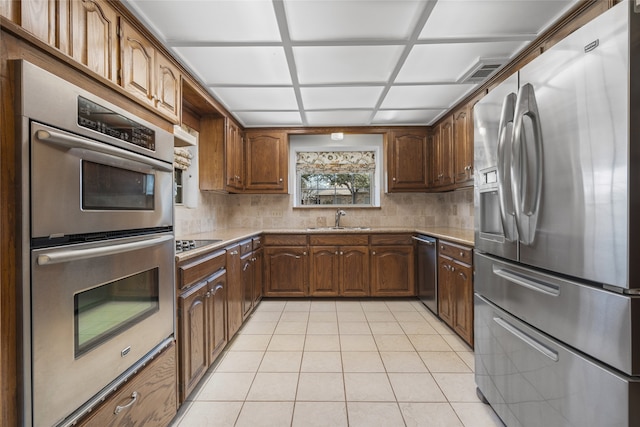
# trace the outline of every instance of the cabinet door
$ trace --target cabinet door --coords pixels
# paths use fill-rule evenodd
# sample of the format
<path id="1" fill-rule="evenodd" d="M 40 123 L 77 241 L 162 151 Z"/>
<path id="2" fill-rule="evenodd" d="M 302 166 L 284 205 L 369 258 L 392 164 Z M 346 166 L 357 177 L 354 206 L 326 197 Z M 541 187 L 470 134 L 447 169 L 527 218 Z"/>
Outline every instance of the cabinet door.
<path id="1" fill-rule="evenodd" d="M 452 279 L 454 269 L 453 262 L 450 258 L 439 256 L 438 259 L 438 312 L 441 319 L 450 326 L 453 327 L 454 321 L 454 283 Z"/>
<path id="2" fill-rule="evenodd" d="M 179 321 L 179 326 L 180 372 L 180 388 L 182 402 L 190 394 L 206 371 L 208 366 L 207 331 L 207 311 L 206 302 L 207 282 L 203 282 L 178 297 Z"/>
<path id="3" fill-rule="evenodd" d="M 473 347 L 473 328 L 474 324 L 473 317 L 473 286 L 472 267 L 463 263 L 454 262 L 452 276 L 454 292 L 453 307 L 454 305 L 454 315 L 452 327 L 469 345 Z"/>
<path id="4" fill-rule="evenodd" d="M 116 83 L 118 82 L 117 70 L 118 66 L 117 49 L 117 15 L 114 9 L 107 3 L 101 0 L 81 0 L 79 1 L 71 1 L 71 16 L 70 20 L 71 28 L 70 54 L 75 60 L 101 76 Z"/>
<path id="5" fill-rule="evenodd" d="M 372 296 L 411 296 L 415 295 L 414 279 L 414 253 L 413 246 L 372 246 L 371 258 L 371 279 L 372 287 L 371 292 Z"/>
<path id="6" fill-rule="evenodd" d="M 428 165 L 427 142 L 427 135 L 426 130 L 423 132 L 392 132 L 389 147 L 389 191 L 423 191 L 427 189 L 428 185 Z"/>
<path id="7" fill-rule="evenodd" d="M 285 296 L 298 297 L 307 295 L 308 283 L 308 262 L 307 248 L 304 246 L 295 246 L 289 247 L 275 246 L 265 248 L 264 256 L 265 268 L 265 296 Z"/>
<path id="8" fill-rule="evenodd" d="M 273 193 L 287 193 L 288 161 L 288 146 L 287 135 L 282 132 L 259 132 L 247 131 L 245 135 L 246 147 L 246 165 L 245 169 L 246 175 L 245 190 Z"/>
<path id="9" fill-rule="evenodd" d="M 263 268 L 264 264 L 263 259 L 263 249 L 261 248 L 254 252 L 254 291 L 253 295 L 254 299 L 254 308 L 262 298 L 263 290 Z"/>
<path id="10" fill-rule="evenodd" d="M 226 274 L 223 274 L 209 283 L 207 294 L 208 338 L 208 364 L 211 365 L 222 351 L 227 342 L 227 336 L 226 311 L 227 299 L 226 295 L 227 291 Z"/>
<path id="11" fill-rule="evenodd" d="M 238 191 L 243 189 L 243 154 L 243 142 L 240 129 L 231 121 L 227 120 L 226 128 L 227 127 L 225 144 L 226 186 L 229 191 Z"/>
<path id="12" fill-rule="evenodd" d="M 56 46 L 56 22 L 57 18 L 56 9 L 56 2 L 47 0 L 24 0 L 20 2 L 20 15 L 21 25 L 24 29 L 51 46 Z"/>
<path id="13" fill-rule="evenodd" d="M 369 296 L 369 250 L 367 246 L 344 246 L 339 248 L 340 258 L 341 286 L 340 295 L 350 297 Z"/>
<path id="14" fill-rule="evenodd" d="M 173 344 L 153 360 L 134 377 L 113 395 L 108 398 L 104 403 L 79 422 L 77 426 L 88 427 L 107 427 L 130 426 L 165 426 L 170 424 L 177 411 L 176 380 L 176 349 Z"/>
<path id="15" fill-rule="evenodd" d="M 433 130 L 433 133 L 429 136 L 428 141 L 427 151 L 428 161 L 429 166 L 428 169 L 428 186 L 430 189 L 438 186 L 439 164 L 438 156 L 440 140 L 440 126 L 436 126 Z"/>
<path id="16" fill-rule="evenodd" d="M 155 77 L 156 85 L 155 91 L 156 107 L 160 112 L 170 117 L 174 122 L 178 122 L 180 110 L 180 90 L 181 86 L 179 70 L 165 57 L 161 54 L 157 52 L 156 59 L 156 71 L 157 73 Z"/>
<path id="17" fill-rule="evenodd" d="M 437 147 L 437 154 L 436 158 L 438 163 L 438 170 L 437 185 L 439 187 L 452 185 L 454 181 L 453 176 L 453 166 L 454 156 L 453 149 L 454 145 L 453 132 L 453 117 L 449 116 L 442 124 L 440 128 L 440 136 Z"/>
<path id="18" fill-rule="evenodd" d="M 339 250 L 338 246 L 315 246 L 310 249 L 310 296 L 337 296 L 339 293 L 340 268 L 339 261 L 340 261 Z"/>
<path id="19" fill-rule="evenodd" d="M 122 78 L 121 85 L 129 92 L 146 103 L 150 105 L 154 106 L 155 102 L 154 88 L 155 60 L 155 50 L 151 43 L 128 23 L 124 19 L 120 19 L 122 35 L 121 46 Z"/>
<path id="20" fill-rule="evenodd" d="M 469 128 L 472 126 L 469 107 L 465 106 L 462 110 L 457 111 L 453 116 L 454 154 L 454 180 L 457 185 L 465 184 L 471 182 L 473 177 L 472 171 L 473 157 L 473 141 L 470 134 Z"/>
<path id="21" fill-rule="evenodd" d="M 242 267 L 239 249 L 239 245 L 235 245 L 227 248 L 227 291 L 228 339 L 231 340 L 241 326 L 243 321 L 243 294 L 244 289 L 242 281 L 241 272 Z"/>
<path id="22" fill-rule="evenodd" d="M 253 253 L 250 253 L 241 258 L 241 283 L 243 290 L 243 320 L 247 318 L 253 308 L 254 276 L 254 264 L 252 260 Z"/>

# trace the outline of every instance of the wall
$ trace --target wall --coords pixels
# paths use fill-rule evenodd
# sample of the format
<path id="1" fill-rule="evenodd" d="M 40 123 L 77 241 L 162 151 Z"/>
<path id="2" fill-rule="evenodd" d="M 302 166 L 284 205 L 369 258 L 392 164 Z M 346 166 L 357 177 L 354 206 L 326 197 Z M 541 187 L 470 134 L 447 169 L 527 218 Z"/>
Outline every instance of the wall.
<path id="1" fill-rule="evenodd" d="M 201 192 L 197 210 L 176 206 L 176 236 L 180 237 L 186 234 L 210 231 L 219 228 L 247 227 L 260 229 L 279 228 L 301 228 L 333 225 L 336 208 L 292 208 L 292 195 L 256 195 L 220 194 Z M 467 229 L 473 229 L 473 190 L 470 188 L 446 193 L 395 193 L 382 195 L 381 208 L 345 208 L 347 215 L 340 220 L 344 225 L 377 227 L 386 226 L 427 227 L 444 226 Z"/>

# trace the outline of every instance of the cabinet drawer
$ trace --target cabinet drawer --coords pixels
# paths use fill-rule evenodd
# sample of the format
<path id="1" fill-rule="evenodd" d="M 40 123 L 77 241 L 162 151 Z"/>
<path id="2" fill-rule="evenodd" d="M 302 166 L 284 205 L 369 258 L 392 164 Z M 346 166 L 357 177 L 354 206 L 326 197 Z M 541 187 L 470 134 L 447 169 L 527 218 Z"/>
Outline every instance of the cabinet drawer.
<path id="1" fill-rule="evenodd" d="M 409 234 L 372 234 L 371 237 L 371 245 L 412 245 L 413 243 L 412 236 Z"/>
<path id="2" fill-rule="evenodd" d="M 307 244 L 307 235 L 287 234 L 267 234 L 263 236 L 264 241 L 264 245 L 279 246 L 303 246 Z"/>
<path id="3" fill-rule="evenodd" d="M 240 243 L 240 255 L 243 256 L 251 252 L 253 248 L 253 245 L 252 240 L 247 240 Z"/>
<path id="4" fill-rule="evenodd" d="M 473 257 L 471 248 L 443 241 L 439 241 L 438 246 L 439 254 L 442 255 L 447 256 L 466 264 L 471 265 Z"/>
<path id="5" fill-rule="evenodd" d="M 310 235 L 310 244 L 313 245 L 368 245 L 368 235 L 359 234 L 349 235 L 339 234 L 341 235 L 335 235 L 326 234 L 322 235 Z"/>
<path id="6" fill-rule="evenodd" d="M 254 237 L 252 240 L 253 245 L 253 249 L 254 251 L 262 247 L 262 236 L 258 236 L 260 237 Z"/>
<path id="7" fill-rule="evenodd" d="M 207 254 L 194 260 L 183 263 L 178 266 L 178 288 L 183 289 L 189 287 L 218 270 L 225 268 L 226 263 L 225 258 L 225 251 L 223 250 Z"/>
<path id="8" fill-rule="evenodd" d="M 159 355 L 144 368 L 118 391 L 110 397 L 84 420 L 78 424 L 82 426 L 101 427 L 131 425 L 168 425 L 177 412 L 176 377 L 176 348 L 174 344 Z"/>

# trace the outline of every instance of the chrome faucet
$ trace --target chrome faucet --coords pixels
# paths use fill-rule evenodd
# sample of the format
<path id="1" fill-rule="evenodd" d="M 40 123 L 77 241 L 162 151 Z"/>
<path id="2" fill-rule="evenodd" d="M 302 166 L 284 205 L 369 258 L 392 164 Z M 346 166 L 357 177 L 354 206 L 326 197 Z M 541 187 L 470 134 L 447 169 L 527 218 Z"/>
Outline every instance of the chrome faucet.
<path id="1" fill-rule="evenodd" d="M 344 210 L 340 209 L 338 209 L 335 215 L 335 228 L 341 227 L 340 226 L 340 219 L 341 217 L 346 215 L 346 213 Z"/>

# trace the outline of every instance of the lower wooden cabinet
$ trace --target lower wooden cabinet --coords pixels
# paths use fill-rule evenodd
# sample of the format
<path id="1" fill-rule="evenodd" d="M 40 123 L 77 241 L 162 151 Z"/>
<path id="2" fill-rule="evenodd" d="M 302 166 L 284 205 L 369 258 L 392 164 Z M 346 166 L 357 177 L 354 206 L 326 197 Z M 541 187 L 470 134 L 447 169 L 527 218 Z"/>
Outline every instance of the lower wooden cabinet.
<path id="1" fill-rule="evenodd" d="M 244 319 L 243 310 L 244 288 L 242 282 L 242 262 L 240 252 L 240 245 L 236 244 L 227 248 L 227 269 L 228 277 L 227 279 L 229 284 L 227 292 L 227 333 L 229 341 L 233 338 L 242 325 Z"/>
<path id="2" fill-rule="evenodd" d="M 253 255 L 254 271 L 253 290 L 253 305 L 255 308 L 262 298 L 263 294 L 263 281 L 264 273 L 263 275 L 264 259 L 264 251 L 261 245 L 261 238 L 254 238 L 253 241 L 254 252 Z"/>
<path id="3" fill-rule="evenodd" d="M 371 296 L 415 296 L 415 262 L 413 242 L 410 235 L 406 234 L 397 235 L 392 234 L 388 235 L 371 235 Z"/>
<path id="4" fill-rule="evenodd" d="M 369 296 L 369 246 L 311 246 L 310 251 L 310 296 L 322 296 L 326 297 L 339 296 Z"/>
<path id="5" fill-rule="evenodd" d="M 89 415 L 78 423 L 79 426 L 95 427 L 124 426 L 143 426 L 163 427 L 169 425 L 177 411 L 176 384 L 176 345 L 172 344 L 111 396 Z"/>
<path id="6" fill-rule="evenodd" d="M 473 272 L 471 263 L 472 257 L 472 249 L 467 247 L 441 241 L 438 245 L 439 252 L 438 257 L 438 308 L 440 318 L 446 323 L 466 342 L 473 347 Z"/>
<path id="7" fill-rule="evenodd" d="M 309 263 L 308 250 L 306 246 L 268 246 L 264 248 L 265 278 L 264 296 L 300 297 L 308 295 L 308 279 Z"/>

